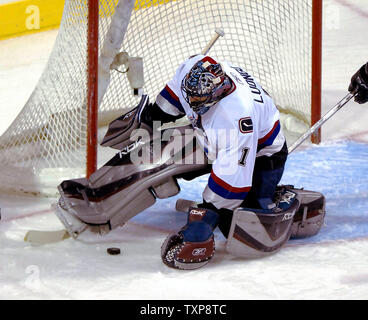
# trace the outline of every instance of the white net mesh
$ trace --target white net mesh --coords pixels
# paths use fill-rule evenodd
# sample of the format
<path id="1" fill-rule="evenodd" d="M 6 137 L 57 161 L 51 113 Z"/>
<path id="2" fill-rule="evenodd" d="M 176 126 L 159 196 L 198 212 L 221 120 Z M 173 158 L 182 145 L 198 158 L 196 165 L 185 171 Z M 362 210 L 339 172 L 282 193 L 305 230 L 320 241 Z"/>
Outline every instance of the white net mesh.
<path id="1" fill-rule="evenodd" d="M 149 1 L 137 0 L 121 50 L 128 52 L 130 56 L 143 57 L 145 82 L 144 92 L 153 100 L 182 61 L 192 55 L 201 52 L 213 35 L 216 28 L 225 30 L 225 37 L 219 39 L 209 54 L 239 65 L 254 75 L 275 100 L 282 110 L 294 116 L 295 121 L 307 127 L 310 123 L 312 0 L 155 0 Z M 86 0 L 66 0 L 64 13 L 58 37 L 46 69 L 29 100 L 17 118 L 0 139 L 1 188 L 40 193 L 55 193 L 57 184 L 64 179 L 85 176 L 86 150 L 87 17 L 88 13 Z M 105 125 L 115 117 L 136 105 L 138 98 L 134 96 L 125 75 L 111 70 L 111 81 L 99 110 L 100 125 Z M 100 52 L 119 0 L 100 0 Z"/>

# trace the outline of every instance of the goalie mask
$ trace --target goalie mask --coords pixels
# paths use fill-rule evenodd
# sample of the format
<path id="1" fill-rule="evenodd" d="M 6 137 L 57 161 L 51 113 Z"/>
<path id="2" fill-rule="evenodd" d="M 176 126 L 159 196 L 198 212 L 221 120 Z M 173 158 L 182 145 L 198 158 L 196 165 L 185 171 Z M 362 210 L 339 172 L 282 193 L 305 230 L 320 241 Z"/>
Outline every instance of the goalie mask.
<path id="1" fill-rule="evenodd" d="M 225 97 L 228 92 L 232 87 L 232 83 L 230 79 L 223 70 L 220 64 L 213 64 L 207 61 L 200 60 L 200 61 L 196 63 L 182 81 L 181 85 L 181 89 L 183 96 L 195 113 L 202 115 L 209 110 L 209 108 Z"/>

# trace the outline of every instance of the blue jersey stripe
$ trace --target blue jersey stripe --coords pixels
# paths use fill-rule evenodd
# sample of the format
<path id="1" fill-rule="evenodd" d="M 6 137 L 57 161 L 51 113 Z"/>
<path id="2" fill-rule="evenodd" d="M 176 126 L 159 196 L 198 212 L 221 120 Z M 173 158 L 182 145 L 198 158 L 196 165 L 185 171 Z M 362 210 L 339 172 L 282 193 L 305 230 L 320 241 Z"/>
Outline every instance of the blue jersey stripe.
<path id="1" fill-rule="evenodd" d="M 177 96 L 166 86 L 160 93 L 160 95 L 164 98 L 172 105 L 178 109 L 181 113 L 185 113 L 184 109 L 181 104 Z"/>
<path id="2" fill-rule="evenodd" d="M 266 147 L 272 145 L 275 139 L 279 133 L 281 128 L 280 123 L 278 123 L 278 124 L 274 129 L 270 136 L 265 141 L 258 145 L 257 150 L 257 152 Z"/>
<path id="3" fill-rule="evenodd" d="M 211 190 L 212 191 L 223 198 L 227 199 L 231 199 L 244 200 L 248 192 L 232 192 L 224 188 L 218 184 L 213 180 L 211 176 L 210 175 L 208 182 L 208 186 Z"/>

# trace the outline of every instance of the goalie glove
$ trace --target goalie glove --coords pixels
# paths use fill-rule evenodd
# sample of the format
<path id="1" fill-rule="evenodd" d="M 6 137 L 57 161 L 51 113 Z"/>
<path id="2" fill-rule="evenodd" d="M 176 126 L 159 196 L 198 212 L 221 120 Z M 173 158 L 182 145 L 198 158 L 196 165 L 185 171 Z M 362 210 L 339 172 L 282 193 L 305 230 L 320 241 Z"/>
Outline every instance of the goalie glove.
<path id="1" fill-rule="evenodd" d="M 213 231 L 216 227 L 218 222 L 218 216 L 216 212 L 211 210 L 196 208 L 190 208 L 189 210 L 187 223 L 181 230 L 176 233 L 168 235 L 161 248 L 161 256 L 162 260 L 167 266 L 178 269 L 191 270 L 199 268 L 207 264 L 213 256 L 215 251 L 215 247 Z"/>
<path id="2" fill-rule="evenodd" d="M 351 82 L 348 89 L 350 93 L 357 92 L 357 94 L 354 99 L 357 103 L 362 104 L 368 102 L 368 62 L 360 68 L 353 76 L 351 79 Z"/>

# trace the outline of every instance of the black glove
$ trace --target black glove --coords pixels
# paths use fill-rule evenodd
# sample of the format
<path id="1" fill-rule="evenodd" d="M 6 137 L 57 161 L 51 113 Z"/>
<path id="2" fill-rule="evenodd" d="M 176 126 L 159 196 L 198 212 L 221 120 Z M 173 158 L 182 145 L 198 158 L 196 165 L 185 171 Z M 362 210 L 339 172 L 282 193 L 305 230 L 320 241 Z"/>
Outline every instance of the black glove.
<path id="1" fill-rule="evenodd" d="M 354 99 L 357 103 L 362 104 L 368 102 L 368 62 L 360 68 L 353 76 L 351 79 L 351 82 L 348 89 L 350 93 L 356 92 L 358 93 Z"/>

